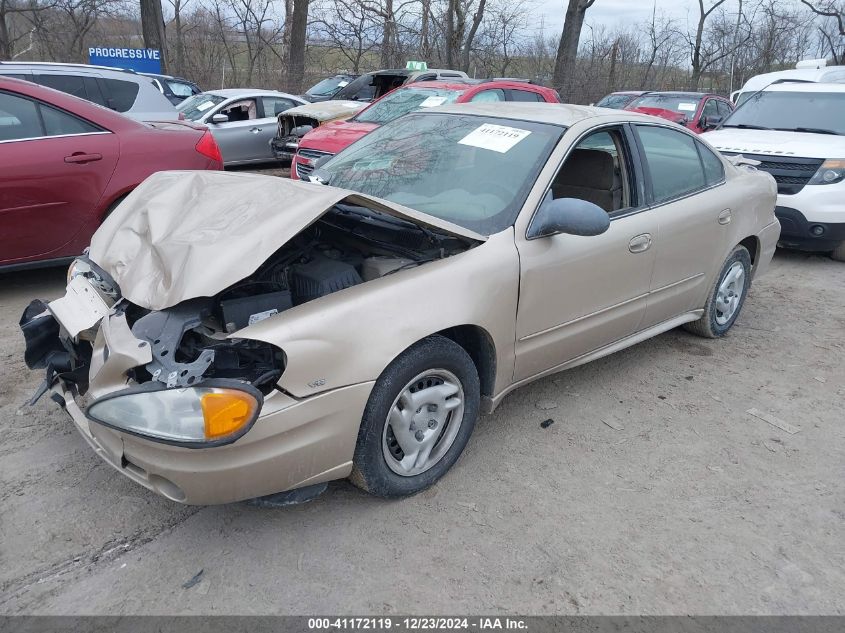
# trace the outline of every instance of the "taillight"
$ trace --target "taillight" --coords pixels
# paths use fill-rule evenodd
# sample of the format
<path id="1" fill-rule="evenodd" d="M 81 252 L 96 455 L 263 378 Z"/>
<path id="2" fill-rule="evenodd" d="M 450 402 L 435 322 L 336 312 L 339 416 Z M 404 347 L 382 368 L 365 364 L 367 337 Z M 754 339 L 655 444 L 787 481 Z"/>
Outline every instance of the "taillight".
<path id="1" fill-rule="evenodd" d="M 196 151 L 205 156 L 211 159 L 222 163 L 222 156 L 219 148 L 211 133 L 206 131 L 195 146 Z"/>

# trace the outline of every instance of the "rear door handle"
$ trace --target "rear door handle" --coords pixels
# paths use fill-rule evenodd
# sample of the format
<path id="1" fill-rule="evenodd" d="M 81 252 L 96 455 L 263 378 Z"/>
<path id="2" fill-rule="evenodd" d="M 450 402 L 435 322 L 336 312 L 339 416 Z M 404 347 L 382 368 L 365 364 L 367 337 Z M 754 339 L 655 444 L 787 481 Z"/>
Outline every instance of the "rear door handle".
<path id="1" fill-rule="evenodd" d="M 730 223 L 732 218 L 732 213 L 730 208 L 722 210 L 718 217 L 718 223 L 722 225 L 726 225 Z"/>
<path id="2" fill-rule="evenodd" d="M 253 133 L 257 133 L 262 131 L 262 128 L 256 127 L 254 127 L 249 130 Z"/>
<path id="3" fill-rule="evenodd" d="M 102 154 L 96 153 L 75 152 L 72 155 L 64 157 L 64 162 L 82 164 L 102 160 Z"/>
<path id="4" fill-rule="evenodd" d="M 628 249 L 632 253 L 639 253 L 647 251 L 650 247 L 652 243 L 652 237 L 649 233 L 644 233 L 631 238 Z"/>

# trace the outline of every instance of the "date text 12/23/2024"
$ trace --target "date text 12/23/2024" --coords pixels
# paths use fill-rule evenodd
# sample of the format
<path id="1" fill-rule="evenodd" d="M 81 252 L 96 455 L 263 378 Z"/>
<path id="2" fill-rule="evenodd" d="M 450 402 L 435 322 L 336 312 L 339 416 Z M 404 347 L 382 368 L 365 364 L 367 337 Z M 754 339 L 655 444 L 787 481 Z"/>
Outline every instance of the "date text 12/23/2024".
<path id="1" fill-rule="evenodd" d="M 527 624 L 524 619 L 508 617 L 440 617 L 411 616 L 407 617 L 356 617 L 308 618 L 308 629 L 319 631 L 341 630 L 360 631 L 367 630 L 424 631 L 471 630 L 528 630 Z"/>

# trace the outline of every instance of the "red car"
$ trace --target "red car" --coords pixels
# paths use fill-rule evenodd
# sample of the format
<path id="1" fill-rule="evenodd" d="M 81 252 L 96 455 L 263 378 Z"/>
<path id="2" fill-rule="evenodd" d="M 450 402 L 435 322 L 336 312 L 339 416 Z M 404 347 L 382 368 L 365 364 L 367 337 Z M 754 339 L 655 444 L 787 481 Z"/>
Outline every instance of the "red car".
<path id="1" fill-rule="evenodd" d="M 455 103 L 512 101 L 529 102 L 559 102 L 559 96 L 554 90 L 518 80 L 493 80 L 489 81 L 457 80 L 453 81 L 429 81 L 402 86 L 385 95 L 348 120 L 329 123 L 307 133 L 300 142 L 291 170 L 291 177 L 298 180 L 313 171 L 315 160 L 326 156 L 334 155 L 378 127 L 416 109 Z"/>
<path id="2" fill-rule="evenodd" d="M 144 124 L 92 103 L 55 90 L 12 78 L 0 78 L 0 216 L 0 270 L 57 264 L 81 253 L 104 218 L 123 197 L 154 172 L 173 169 L 222 170 L 220 151 L 206 127 L 183 121 Z"/>
<path id="3" fill-rule="evenodd" d="M 697 133 L 701 133 L 715 127 L 735 109 L 734 104 L 726 98 L 713 94 L 693 92 L 647 92 L 630 103 L 625 109 L 660 117 L 680 124 Z"/>

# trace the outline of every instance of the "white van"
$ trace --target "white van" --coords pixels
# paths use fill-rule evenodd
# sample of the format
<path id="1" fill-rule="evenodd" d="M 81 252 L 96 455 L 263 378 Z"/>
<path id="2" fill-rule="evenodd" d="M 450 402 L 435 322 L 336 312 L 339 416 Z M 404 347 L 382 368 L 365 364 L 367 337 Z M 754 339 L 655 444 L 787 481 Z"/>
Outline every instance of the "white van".
<path id="1" fill-rule="evenodd" d="M 704 134 L 705 139 L 727 156 L 738 155 L 759 162 L 758 169 L 771 173 L 777 182 L 778 196 L 775 213 L 781 224 L 780 245 L 788 247 L 821 252 L 831 252 L 834 259 L 845 261 L 845 115 L 845 83 L 776 83 L 754 94 L 723 121 L 719 129 Z"/>
<path id="2" fill-rule="evenodd" d="M 731 93 L 731 100 L 738 106 L 754 93 L 776 82 L 784 82 L 845 83 L 845 66 L 826 66 L 826 59 L 806 60 L 799 62 L 794 69 L 772 72 L 754 76 L 747 80 L 741 89 Z"/>

